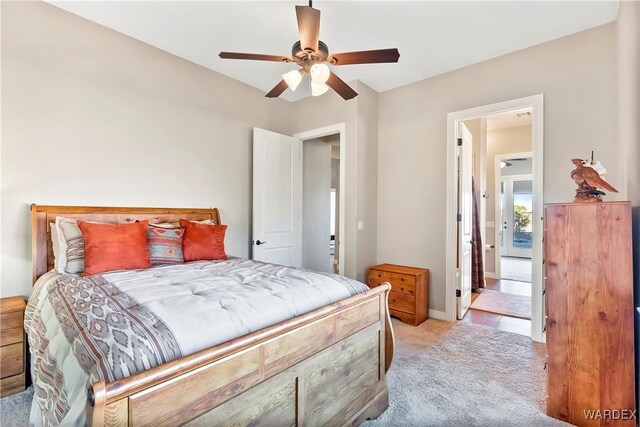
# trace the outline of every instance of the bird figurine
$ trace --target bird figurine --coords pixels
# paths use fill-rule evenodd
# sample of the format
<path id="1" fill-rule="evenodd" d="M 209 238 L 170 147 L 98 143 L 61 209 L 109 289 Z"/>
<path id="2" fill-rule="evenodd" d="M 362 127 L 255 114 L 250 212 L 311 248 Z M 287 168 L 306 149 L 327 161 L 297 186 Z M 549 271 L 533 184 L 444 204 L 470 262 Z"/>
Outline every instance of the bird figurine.
<path id="1" fill-rule="evenodd" d="M 602 202 L 602 196 L 606 194 L 602 190 L 618 193 L 618 190 L 604 180 L 597 170 L 588 165 L 585 165 L 583 159 L 572 159 L 572 161 L 576 167 L 571 173 L 571 177 L 578 186 L 578 187 L 574 201 L 579 203 L 598 202 Z"/>

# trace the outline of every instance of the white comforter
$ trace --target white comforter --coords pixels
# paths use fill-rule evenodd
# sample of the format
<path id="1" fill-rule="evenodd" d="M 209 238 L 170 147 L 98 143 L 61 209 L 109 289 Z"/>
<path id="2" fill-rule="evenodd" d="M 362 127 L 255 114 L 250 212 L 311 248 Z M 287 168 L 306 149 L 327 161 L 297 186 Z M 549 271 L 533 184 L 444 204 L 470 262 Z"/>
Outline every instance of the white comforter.
<path id="1" fill-rule="evenodd" d="M 192 263 L 139 270 L 121 271 L 82 278 L 49 272 L 38 280 L 30 298 L 25 321 L 32 355 L 35 395 L 32 411 L 32 423 L 47 425 L 84 425 L 87 384 L 98 379 L 112 381 L 249 333 L 367 290 L 365 284 L 338 276 L 235 258 L 224 261 Z"/>

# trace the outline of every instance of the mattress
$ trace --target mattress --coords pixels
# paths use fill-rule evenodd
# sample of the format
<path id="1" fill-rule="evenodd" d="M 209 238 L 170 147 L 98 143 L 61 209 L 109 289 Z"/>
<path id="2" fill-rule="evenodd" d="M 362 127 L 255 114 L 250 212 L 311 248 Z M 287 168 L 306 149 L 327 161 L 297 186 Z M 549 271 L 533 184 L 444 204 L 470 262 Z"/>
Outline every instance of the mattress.
<path id="1" fill-rule="evenodd" d="M 84 425 L 87 388 L 90 383 L 100 380 L 111 382 L 283 321 L 367 290 L 367 285 L 341 276 L 234 258 L 222 261 L 206 261 L 136 270 L 111 272 L 92 276 L 60 275 L 53 271 L 42 276 L 35 285 L 25 313 L 25 327 L 28 335 L 33 366 L 34 400 L 32 411 L 32 423 L 46 425 Z"/>

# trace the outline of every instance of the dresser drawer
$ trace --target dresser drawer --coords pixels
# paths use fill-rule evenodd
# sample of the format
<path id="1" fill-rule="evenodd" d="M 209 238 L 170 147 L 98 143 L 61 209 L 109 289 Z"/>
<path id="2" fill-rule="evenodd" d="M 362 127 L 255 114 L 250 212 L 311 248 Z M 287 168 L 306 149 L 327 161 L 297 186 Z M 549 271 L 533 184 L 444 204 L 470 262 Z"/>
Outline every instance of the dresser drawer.
<path id="1" fill-rule="evenodd" d="M 22 373 L 23 371 L 23 343 L 19 343 L 11 344 L 6 346 L 0 347 L 0 378 L 3 378 Z"/>
<path id="2" fill-rule="evenodd" d="M 399 311 L 411 314 L 415 314 L 416 310 L 416 305 L 414 296 L 398 292 L 392 291 L 389 294 L 389 300 L 388 304 L 390 309 Z"/>
<path id="3" fill-rule="evenodd" d="M 416 291 L 416 277 L 412 275 L 407 275 L 374 270 L 370 272 L 369 279 L 369 283 L 371 287 L 377 286 L 381 283 L 386 282 L 390 283 L 393 291 L 411 295 L 415 295 Z"/>
<path id="4" fill-rule="evenodd" d="M 23 312 L 16 312 L 0 315 L 0 346 L 4 346 L 23 341 L 24 337 L 23 328 Z"/>

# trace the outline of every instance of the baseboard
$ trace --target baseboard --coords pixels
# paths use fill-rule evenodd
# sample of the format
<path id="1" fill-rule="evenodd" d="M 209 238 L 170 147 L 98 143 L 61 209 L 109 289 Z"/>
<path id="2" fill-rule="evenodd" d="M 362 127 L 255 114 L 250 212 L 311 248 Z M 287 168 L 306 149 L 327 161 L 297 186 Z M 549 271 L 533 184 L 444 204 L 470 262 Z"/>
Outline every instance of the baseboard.
<path id="1" fill-rule="evenodd" d="M 499 279 L 496 274 L 495 272 L 485 272 L 485 277 L 488 278 L 495 279 Z"/>
<path id="2" fill-rule="evenodd" d="M 429 318 L 437 319 L 442 320 L 446 320 L 446 313 L 442 311 L 437 310 L 429 309 Z"/>

